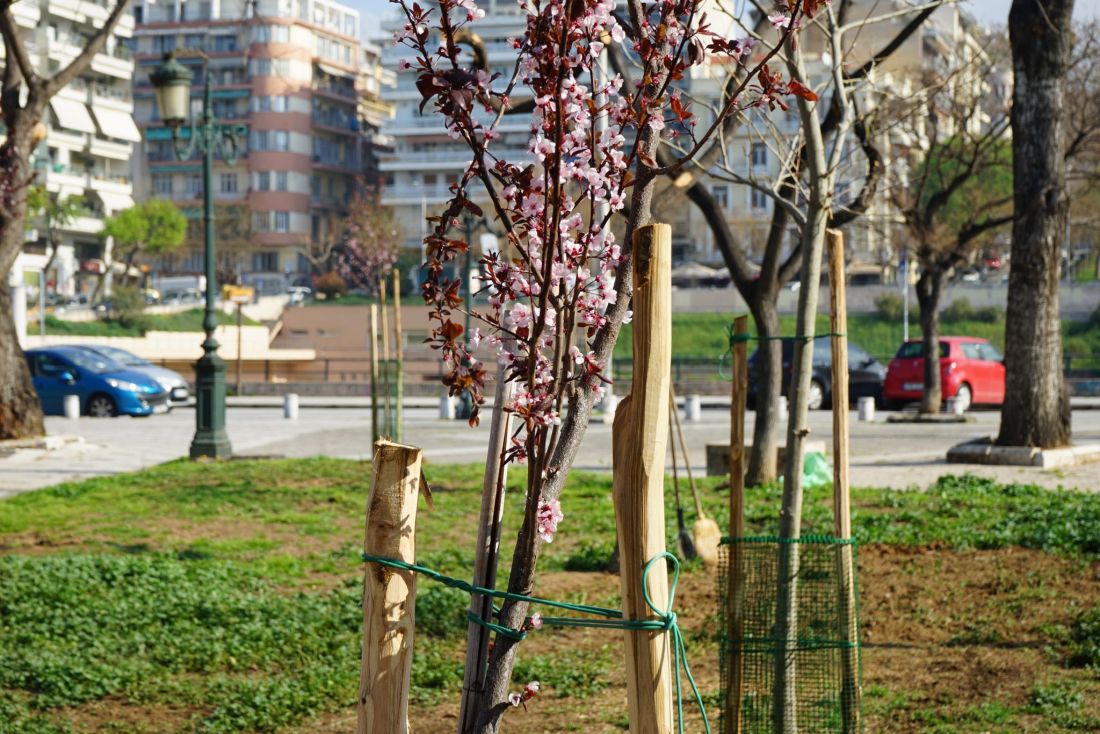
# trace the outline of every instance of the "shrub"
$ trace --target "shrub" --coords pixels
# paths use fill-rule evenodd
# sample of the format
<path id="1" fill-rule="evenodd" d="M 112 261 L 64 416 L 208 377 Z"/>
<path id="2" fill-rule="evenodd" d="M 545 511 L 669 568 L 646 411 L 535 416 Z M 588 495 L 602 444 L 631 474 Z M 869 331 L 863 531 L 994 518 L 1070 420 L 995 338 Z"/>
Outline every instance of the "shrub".
<path id="1" fill-rule="evenodd" d="M 150 326 L 151 320 L 145 313 L 145 299 L 139 288 L 132 285 L 116 285 L 112 291 L 110 308 L 104 320 L 116 324 L 125 329 L 132 329 L 144 333 Z"/>
<path id="2" fill-rule="evenodd" d="M 903 302 L 901 297 L 895 293 L 889 292 L 884 292 L 877 297 L 874 302 L 878 315 L 882 318 L 889 321 L 900 321 L 903 317 Z"/>
<path id="3" fill-rule="evenodd" d="M 1100 668 L 1100 607 L 1094 607 L 1079 614 L 1074 621 L 1070 630 L 1070 636 L 1071 646 L 1068 664 L 1073 667 L 1081 667 Z"/>
<path id="4" fill-rule="evenodd" d="M 1003 314 L 998 308 L 992 306 L 977 308 L 972 305 L 968 298 L 958 298 L 942 311 L 942 317 L 944 321 L 956 323 L 960 322 L 973 321 L 984 323 L 997 323 Z"/>
<path id="5" fill-rule="evenodd" d="M 334 272 L 330 272 L 317 277 L 314 284 L 318 292 L 324 295 L 326 299 L 335 299 L 347 293 L 347 283 L 341 276 Z"/>

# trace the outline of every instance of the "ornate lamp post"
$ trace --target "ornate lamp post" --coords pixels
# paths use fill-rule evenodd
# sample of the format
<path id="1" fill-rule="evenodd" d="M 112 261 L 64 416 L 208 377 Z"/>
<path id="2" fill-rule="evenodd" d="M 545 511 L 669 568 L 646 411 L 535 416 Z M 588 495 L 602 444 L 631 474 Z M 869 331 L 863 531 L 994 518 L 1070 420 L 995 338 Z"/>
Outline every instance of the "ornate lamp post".
<path id="1" fill-rule="evenodd" d="M 165 54 L 163 63 L 150 75 L 161 117 L 171 131 L 174 152 L 179 160 L 189 159 L 197 149 L 202 151 L 203 192 L 204 258 L 206 280 L 203 355 L 196 363 L 196 431 L 190 447 L 190 457 L 228 458 L 232 451 L 225 428 L 226 364 L 217 354 L 219 344 L 214 336 L 217 325 L 215 310 L 217 296 L 212 171 L 215 151 L 232 166 L 245 144 L 248 131 L 245 125 L 220 125 L 215 123 L 212 111 L 212 92 L 206 66 L 206 57 L 202 55 L 204 91 L 202 111 L 198 124 L 192 123 L 182 141 L 179 132 L 189 116 L 192 80 L 194 73 L 176 60 L 173 53 Z"/>

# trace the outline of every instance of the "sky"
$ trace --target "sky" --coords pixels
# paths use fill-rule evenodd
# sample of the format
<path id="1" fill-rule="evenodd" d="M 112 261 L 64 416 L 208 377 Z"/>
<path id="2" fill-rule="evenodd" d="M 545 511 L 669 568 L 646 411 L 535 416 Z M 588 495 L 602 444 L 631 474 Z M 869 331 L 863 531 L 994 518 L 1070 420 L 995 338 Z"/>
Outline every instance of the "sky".
<path id="1" fill-rule="evenodd" d="M 345 3 L 359 10 L 361 14 L 364 37 L 373 39 L 379 37 L 378 22 L 381 17 L 397 10 L 388 0 L 341 0 Z M 1011 5 L 1011 0 L 962 0 L 964 6 L 982 23 L 989 26 L 1003 26 L 1007 23 L 1008 11 Z M 1100 0 L 1075 0 L 1075 17 L 1082 20 L 1100 18 Z"/>

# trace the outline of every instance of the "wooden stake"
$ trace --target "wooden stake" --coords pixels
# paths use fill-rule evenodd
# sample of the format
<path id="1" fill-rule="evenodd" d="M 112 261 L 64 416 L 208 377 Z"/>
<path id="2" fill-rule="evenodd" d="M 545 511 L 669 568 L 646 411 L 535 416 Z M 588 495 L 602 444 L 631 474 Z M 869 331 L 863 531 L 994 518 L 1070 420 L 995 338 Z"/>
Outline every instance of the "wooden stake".
<path id="1" fill-rule="evenodd" d="M 620 555 L 620 576 L 622 603 L 625 619 L 649 619 L 654 616 L 644 601 L 643 586 L 645 582 L 655 607 L 665 609 L 668 603 L 668 582 L 666 565 L 660 561 L 651 568 L 648 580 L 642 578 L 645 564 L 665 551 L 664 485 L 671 361 L 671 228 L 664 224 L 651 224 L 639 228 L 633 236 L 634 270 L 633 380 L 630 394 L 619 404 L 613 424 L 613 484 Z M 668 635 L 664 632 L 625 631 L 629 729 L 636 734 L 670 734 L 673 730 L 672 665 Z"/>
<path id="2" fill-rule="evenodd" d="M 730 481 L 729 556 L 727 590 L 728 601 L 727 632 L 729 648 L 725 714 L 724 719 L 724 734 L 739 734 L 742 730 L 742 716 L 743 662 L 740 643 L 743 636 L 744 604 L 744 590 L 740 584 L 742 560 L 740 544 L 732 541 L 744 536 L 744 488 L 745 468 L 744 464 L 745 412 L 748 386 L 747 365 L 747 341 L 739 340 L 734 342 L 732 349 L 731 420 L 729 455 Z M 734 335 L 748 335 L 748 316 L 740 316 L 734 322 Z"/>
<path id="3" fill-rule="evenodd" d="M 381 322 L 382 356 L 383 413 L 384 435 L 388 438 L 393 438 L 390 386 L 390 362 L 389 323 L 386 293 L 386 280 L 383 276 L 379 282 Z"/>
<path id="4" fill-rule="evenodd" d="M 393 296 L 395 329 L 396 383 L 394 407 L 394 420 L 393 431 L 395 441 L 401 441 L 403 434 L 403 405 L 404 389 L 403 366 L 403 338 L 401 300 L 400 272 L 396 267 L 393 271 Z"/>
<path id="5" fill-rule="evenodd" d="M 716 522 L 706 514 L 703 508 L 690 464 L 690 458 L 675 399 L 674 388 L 670 387 L 670 410 L 680 445 L 690 489 L 695 507 L 696 517 L 692 530 L 692 541 L 695 550 L 707 569 L 712 569 L 717 566 L 721 532 Z M 675 452 L 673 452 L 674 466 L 674 480 L 675 478 Z"/>
<path id="6" fill-rule="evenodd" d="M 357 734 L 408 734 L 408 700 L 414 638 L 416 579 L 413 571 L 403 571 L 368 563 L 365 570 L 363 601 L 363 638 L 361 675 L 357 709 Z M 415 561 L 415 528 L 418 492 L 421 473 L 421 450 L 415 447 L 379 441 L 374 446 L 371 487 L 367 506 L 366 529 L 364 549 L 367 553 L 411 563 Z"/>
<path id="7" fill-rule="evenodd" d="M 849 386 L 846 293 L 843 234 L 837 230 L 827 230 L 827 239 L 831 302 L 832 394 L 834 473 L 834 532 L 837 539 L 849 539 L 851 535 L 849 474 Z M 840 629 L 845 633 L 845 641 L 854 645 L 843 649 L 841 695 L 843 732 L 854 734 L 860 731 L 860 708 L 861 690 L 859 678 L 858 637 L 853 550 L 851 545 L 838 546 L 837 567 L 840 619 Z"/>
<path id="8" fill-rule="evenodd" d="M 503 410 L 504 403 L 510 402 L 514 384 L 505 380 L 505 370 L 502 364 L 497 366 L 496 387 L 483 484 L 483 490 L 474 568 L 473 584 L 487 588 L 495 587 L 498 564 L 501 527 L 504 509 L 504 490 L 507 477 L 507 465 L 502 462 L 502 455 L 507 446 L 510 432 L 510 413 Z M 488 661 L 489 630 L 477 623 L 469 622 L 466 662 L 457 734 L 465 734 L 475 725 Z M 472 594 L 469 613 L 491 622 L 493 608 L 493 598 Z"/>
<path id="9" fill-rule="evenodd" d="M 378 307 L 375 303 L 369 306 L 369 332 L 371 381 L 370 385 L 372 429 L 372 445 L 378 441 L 380 436 L 378 394 L 379 365 L 378 344 Z"/>

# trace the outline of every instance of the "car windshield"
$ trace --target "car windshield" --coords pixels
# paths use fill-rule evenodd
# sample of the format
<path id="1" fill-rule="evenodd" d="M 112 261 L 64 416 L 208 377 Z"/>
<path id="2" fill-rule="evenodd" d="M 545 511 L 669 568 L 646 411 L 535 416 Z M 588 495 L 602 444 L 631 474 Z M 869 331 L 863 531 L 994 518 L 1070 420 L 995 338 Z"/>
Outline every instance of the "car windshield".
<path id="1" fill-rule="evenodd" d="M 74 348 L 60 351 L 61 355 L 77 366 L 80 370 L 98 374 L 125 370 L 125 366 L 108 357 L 92 351 Z"/>
<path id="2" fill-rule="evenodd" d="M 911 341 L 902 345 L 896 355 L 897 358 L 923 358 L 923 342 L 919 341 Z M 947 358 L 949 355 L 949 344 L 941 340 L 939 344 L 941 358 Z"/>
<path id="3" fill-rule="evenodd" d="M 96 345 L 94 349 L 98 352 L 119 363 L 129 366 L 147 366 L 151 364 L 148 360 L 125 350 L 115 347 L 104 346 Z"/>

